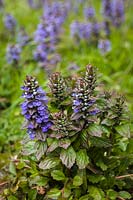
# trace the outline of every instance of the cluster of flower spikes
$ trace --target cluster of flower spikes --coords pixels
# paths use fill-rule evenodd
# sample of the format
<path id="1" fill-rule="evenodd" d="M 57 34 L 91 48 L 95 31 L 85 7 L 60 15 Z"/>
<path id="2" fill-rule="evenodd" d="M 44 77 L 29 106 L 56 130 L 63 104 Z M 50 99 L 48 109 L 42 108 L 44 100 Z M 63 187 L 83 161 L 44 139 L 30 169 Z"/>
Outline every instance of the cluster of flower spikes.
<path id="1" fill-rule="evenodd" d="M 54 63 L 55 65 L 58 60 L 56 56 L 54 56 L 52 57 L 51 55 L 55 54 L 56 44 L 58 41 L 59 35 L 61 31 L 61 26 L 63 23 L 66 17 L 66 10 L 61 2 L 54 2 L 51 4 L 45 4 L 44 11 L 44 13 L 41 20 L 41 23 L 39 23 L 37 29 L 35 33 L 35 39 L 34 37 L 35 42 L 37 45 L 37 47 L 34 53 L 34 57 L 41 65 L 45 67 L 46 66 L 50 63 L 50 64 Z M 51 59 L 56 59 L 56 62 L 50 62 Z"/>
<path id="2" fill-rule="evenodd" d="M 124 0 L 103 0 L 102 3 L 102 11 L 105 18 L 105 20 L 109 20 L 114 26 L 118 27 L 123 23 L 124 19 Z"/>
<path id="3" fill-rule="evenodd" d="M 22 111 L 22 113 L 26 119 L 26 125 L 27 131 L 31 139 L 45 140 L 47 136 L 47 134 L 46 134 L 51 126 L 51 122 L 49 118 L 49 113 L 47 105 L 48 100 L 47 99 L 46 94 L 38 84 L 37 79 L 31 76 L 26 76 L 26 80 L 24 81 L 24 85 L 22 88 L 23 92 L 24 90 L 22 97 L 26 99 L 25 100 L 21 105 Z"/>
<path id="4" fill-rule="evenodd" d="M 79 42 L 80 40 L 84 40 L 88 42 L 93 42 L 99 45 L 97 46 L 101 53 L 101 54 L 105 54 L 111 50 L 111 43 L 109 39 L 101 39 L 99 40 L 100 33 L 101 31 L 108 37 L 110 34 L 110 23 L 114 25 L 116 27 L 118 27 L 123 23 L 124 19 L 124 0 L 103 0 L 102 3 L 102 12 L 104 17 L 104 21 L 100 23 L 96 22 L 95 15 L 95 11 L 93 7 L 85 7 L 84 10 L 84 15 L 87 20 L 89 19 L 91 21 L 87 22 L 80 22 L 76 21 L 72 22 L 70 26 L 70 30 L 72 38 L 75 38 L 76 42 Z"/>
<path id="5" fill-rule="evenodd" d="M 101 111 L 97 108 L 96 103 L 96 98 L 94 95 L 94 90 L 96 86 L 96 79 L 95 68 L 90 65 L 88 65 L 87 68 L 86 73 L 84 78 L 80 78 L 77 82 L 76 88 L 74 90 L 72 95 L 73 99 L 73 107 L 72 107 L 74 112 L 72 116 L 73 121 L 74 120 L 83 119 L 88 123 L 94 122 L 96 119 L 96 117 L 95 116 Z"/>
<path id="6" fill-rule="evenodd" d="M 67 87 L 66 83 L 64 79 L 59 72 L 55 72 L 57 73 L 54 73 L 51 75 L 49 80 L 50 82 L 49 87 L 50 85 L 51 92 L 55 100 L 55 103 L 59 104 L 60 103 L 64 100 L 65 100 L 66 96 Z"/>

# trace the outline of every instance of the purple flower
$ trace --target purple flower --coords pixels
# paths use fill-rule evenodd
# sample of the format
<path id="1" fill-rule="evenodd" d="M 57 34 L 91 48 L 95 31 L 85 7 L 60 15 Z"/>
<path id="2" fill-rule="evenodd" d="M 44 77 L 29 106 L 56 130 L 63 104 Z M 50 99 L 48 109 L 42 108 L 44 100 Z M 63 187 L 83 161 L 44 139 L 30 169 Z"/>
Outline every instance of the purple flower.
<path id="1" fill-rule="evenodd" d="M 91 37 L 92 31 L 92 23 L 80 23 L 76 21 L 74 22 L 70 25 L 71 32 L 71 36 L 74 37 L 78 37 L 78 38 L 87 40 Z"/>
<path id="2" fill-rule="evenodd" d="M 23 28 L 19 31 L 17 38 L 17 41 L 20 46 L 22 47 L 26 46 L 29 41 L 29 37 Z"/>
<path id="3" fill-rule="evenodd" d="M 96 76 L 95 67 L 89 64 L 86 68 L 86 70 L 84 78 L 81 78 L 77 81 L 76 86 L 72 94 L 73 102 L 72 110 L 73 109 L 72 119 L 75 120 L 83 119 L 88 123 L 94 122 L 96 120 L 95 116 L 101 111 L 97 108 L 96 99 L 96 97 L 94 97 L 94 90 L 96 86 Z"/>
<path id="4" fill-rule="evenodd" d="M 86 39 L 87 40 L 91 37 L 92 29 L 92 24 L 90 23 L 81 23 L 79 26 L 79 37 L 82 39 Z"/>
<path id="5" fill-rule="evenodd" d="M 79 68 L 79 67 L 76 63 L 72 63 L 68 66 L 68 70 L 78 70 Z"/>
<path id="6" fill-rule="evenodd" d="M 39 45 L 38 45 L 35 52 L 34 51 L 34 56 L 35 60 L 40 61 L 38 62 L 43 62 L 47 60 L 48 53 L 47 49 L 48 49 L 46 45 L 45 44 L 41 44 Z"/>
<path id="7" fill-rule="evenodd" d="M 96 36 L 97 37 L 99 35 L 101 27 L 101 24 L 96 22 L 92 24 L 92 31 L 95 37 Z"/>
<path id="8" fill-rule="evenodd" d="M 38 83 L 35 78 L 31 77 L 32 76 L 27 76 L 25 82 L 24 80 L 24 85 L 22 88 L 23 92 L 22 97 L 26 99 L 25 100 L 21 105 L 22 113 L 26 119 L 27 121 L 27 131 L 30 136 L 31 139 L 35 139 L 34 138 L 41 140 L 45 140 L 44 132 L 45 134 L 49 129 L 52 124 L 51 123 L 49 119 L 49 112 L 47 106 L 47 99 L 46 94 L 38 84 Z"/>
<path id="9" fill-rule="evenodd" d="M 35 39 L 34 37 L 35 42 L 40 43 L 44 42 L 49 35 L 49 34 L 45 27 L 46 27 L 45 24 L 40 23 L 40 25 L 39 23 L 37 29 L 35 33 Z"/>
<path id="10" fill-rule="evenodd" d="M 64 21 L 67 15 L 67 6 L 65 9 L 65 4 L 64 4 L 61 2 L 54 2 L 50 5 L 49 3 L 48 5 L 43 8 L 45 8 L 43 17 L 44 17 L 45 20 L 51 23 L 52 22 L 54 22 L 59 29 L 60 27 Z"/>
<path id="11" fill-rule="evenodd" d="M 16 63 L 20 60 L 20 56 L 21 50 L 20 46 L 16 44 L 17 45 L 8 45 L 6 53 L 7 62 L 10 63 Z"/>
<path id="12" fill-rule="evenodd" d="M 79 29 L 79 22 L 77 21 L 75 21 L 71 23 L 70 28 L 71 36 L 73 37 L 78 35 Z"/>
<path id="13" fill-rule="evenodd" d="M 104 30 L 106 35 L 109 36 L 110 34 L 110 25 L 109 21 L 106 21 L 102 23 L 102 27 Z"/>
<path id="14" fill-rule="evenodd" d="M 98 49 L 100 49 L 101 54 L 104 54 L 110 51 L 111 51 L 111 45 L 110 41 L 106 39 L 107 40 L 100 40 L 98 44 Z"/>
<path id="15" fill-rule="evenodd" d="M 101 111 L 99 109 L 95 109 L 91 111 L 88 113 L 91 115 L 96 115 Z"/>
<path id="16" fill-rule="evenodd" d="M 87 7 L 85 8 L 84 9 L 84 15 L 86 19 L 89 19 L 94 17 L 95 15 L 95 9 L 92 7 Z"/>
<path id="17" fill-rule="evenodd" d="M 124 20 L 124 1 L 122 0 L 113 0 L 112 3 L 112 23 L 116 26 L 120 26 Z"/>
<path id="18" fill-rule="evenodd" d="M 14 17 L 10 14 L 6 14 L 5 18 L 4 19 L 4 24 L 6 28 L 10 31 L 14 31 L 14 30 L 16 26 L 16 21 Z"/>
<path id="19" fill-rule="evenodd" d="M 103 14 L 106 19 L 106 20 L 110 20 L 115 27 L 116 25 L 116 27 L 121 25 L 124 20 L 124 0 L 103 0 L 102 5 L 102 10 Z"/>
<path id="20" fill-rule="evenodd" d="M 112 6 L 111 1 L 113 0 L 102 0 L 102 11 L 103 15 L 105 18 L 109 18 L 109 20 L 112 16 Z"/>
<path id="21" fill-rule="evenodd" d="M 3 0 L 0 0 L 0 10 L 4 7 L 4 3 Z"/>
<path id="22" fill-rule="evenodd" d="M 73 95 L 72 93 L 73 100 L 73 104 L 72 108 L 75 114 L 79 117 L 77 118 L 83 118 L 87 120 L 88 117 L 95 115 L 99 112 L 99 110 L 95 108 L 95 104 L 96 100 L 91 96 L 91 89 L 89 85 L 84 79 L 79 79 L 77 83 L 77 87 L 75 89 Z M 76 114 L 81 114 L 79 115 Z"/>
<path id="23" fill-rule="evenodd" d="M 44 5 L 45 0 L 28 0 L 28 3 L 31 8 L 36 9 Z"/>

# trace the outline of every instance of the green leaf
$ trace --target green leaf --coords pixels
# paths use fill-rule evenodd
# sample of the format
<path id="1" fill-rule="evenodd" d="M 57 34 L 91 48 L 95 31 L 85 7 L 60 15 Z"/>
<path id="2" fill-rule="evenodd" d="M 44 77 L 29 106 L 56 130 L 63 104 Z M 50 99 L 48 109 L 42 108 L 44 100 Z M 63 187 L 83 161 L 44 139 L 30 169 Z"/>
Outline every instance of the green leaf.
<path id="1" fill-rule="evenodd" d="M 25 162 L 21 161 L 20 161 L 17 166 L 17 169 L 23 169 L 25 166 L 26 165 Z"/>
<path id="2" fill-rule="evenodd" d="M 94 198 L 94 200 L 102 200 L 104 196 L 104 193 L 101 189 L 94 186 L 89 186 L 88 189 L 90 196 Z"/>
<path id="3" fill-rule="evenodd" d="M 115 191 L 111 189 L 110 188 L 107 192 L 107 196 L 108 196 L 110 200 L 116 200 L 117 196 L 118 198 L 118 193 Z"/>
<path id="4" fill-rule="evenodd" d="M 81 138 L 83 144 L 86 145 L 86 143 L 88 147 L 88 141 L 89 135 L 87 131 L 82 131 Z"/>
<path id="5" fill-rule="evenodd" d="M 107 119 L 107 118 L 103 120 L 101 124 L 104 125 L 108 126 L 112 126 L 114 122 L 112 121 L 114 120 Z"/>
<path id="6" fill-rule="evenodd" d="M 63 190 L 63 196 L 64 198 L 68 198 L 71 194 L 71 189 L 66 186 L 65 187 Z"/>
<path id="7" fill-rule="evenodd" d="M 63 172 L 59 170 L 53 170 L 51 173 L 51 177 L 52 175 L 53 179 L 58 181 L 66 179 L 65 178 L 65 176 Z"/>
<path id="8" fill-rule="evenodd" d="M 83 149 L 79 150 L 76 154 L 76 162 L 79 168 L 79 169 L 83 169 L 87 167 L 85 166 L 87 166 L 89 162 L 89 158 L 85 149 Z"/>
<path id="9" fill-rule="evenodd" d="M 33 190 L 29 190 L 28 193 L 28 199 L 36 200 L 37 198 L 36 199 L 37 195 L 37 190 L 35 189 L 31 189 Z"/>
<path id="10" fill-rule="evenodd" d="M 65 149 L 66 149 L 70 146 L 71 142 L 70 140 L 66 138 L 67 139 L 61 139 L 59 142 L 59 146 Z"/>
<path id="11" fill-rule="evenodd" d="M 73 185 L 75 186 L 79 186 L 83 184 L 83 180 L 80 176 L 76 175 L 73 180 Z"/>
<path id="12" fill-rule="evenodd" d="M 40 159 L 45 153 L 47 149 L 47 143 L 46 142 L 42 142 L 38 141 L 35 143 L 35 147 L 36 151 L 35 153 L 37 160 L 41 160 Z"/>
<path id="13" fill-rule="evenodd" d="M 90 125 L 87 130 L 90 135 L 92 136 L 101 137 L 102 133 L 102 131 L 101 126 L 94 123 L 95 124 Z"/>
<path id="14" fill-rule="evenodd" d="M 36 175 L 35 177 L 31 177 L 29 178 L 29 182 L 30 186 L 35 185 L 39 186 L 43 186 L 47 185 L 48 181 L 48 178 L 39 176 Z"/>
<path id="15" fill-rule="evenodd" d="M 128 124 L 123 124 L 125 125 L 120 125 L 115 128 L 118 133 L 123 136 L 129 138 L 130 136 L 130 128 Z"/>
<path id="16" fill-rule="evenodd" d="M 61 191 L 58 189 L 56 188 L 51 189 L 47 194 L 47 197 L 55 200 L 59 198 L 58 197 L 61 195 Z"/>
<path id="17" fill-rule="evenodd" d="M 39 168 L 43 169 L 47 170 L 45 169 L 50 169 L 55 167 L 56 166 L 60 163 L 60 160 L 57 158 L 47 157 L 49 158 L 45 158 L 45 160 L 41 161 L 39 165 Z"/>
<path id="18" fill-rule="evenodd" d="M 129 154 L 133 154 L 133 138 L 130 138 L 127 148 L 128 155 Z"/>
<path id="19" fill-rule="evenodd" d="M 97 161 L 96 165 L 99 167 L 104 171 L 106 171 L 108 167 L 107 164 L 106 166 L 102 160 L 98 160 L 100 161 Z"/>
<path id="20" fill-rule="evenodd" d="M 102 147 L 106 148 L 112 146 L 110 142 L 110 140 L 104 138 L 96 137 L 91 137 L 90 139 L 91 145 L 98 147 Z"/>
<path id="21" fill-rule="evenodd" d="M 55 150 L 58 146 L 59 142 L 59 140 L 54 139 L 54 141 L 52 143 L 52 145 L 51 143 L 48 149 L 47 152 L 51 152 Z"/>
<path id="22" fill-rule="evenodd" d="M 128 143 L 129 143 L 129 140 L 127 138 L 124 138 L 120 139 L 120 141 L 118 143 L 119 148 L 123 151 L 126 151 Z"/>
<path id="23" fill-rule="evenodd" d="M 28 155 L 27 156 L 35 153 L 36 151 L 35 147 L 34 149 L 35 141 L 31 141 L 27 143 L 23 146 L 22 154 L 24 155 Z"/>
<path id="24" fill-rule="evenodd" d="M 19 199 L 12 195 L 8 197 L 8 200 L 17 200 Z"/>
<path id="25" fill-rule="evenodd" d="M 73 148 L 74 147 L 70 147 L 67 149 L 62 149 L 61 151 L 60 158 L 63 164 L 68 168 L 70 168 L 74 165 L 76 157 L 76 154 Z"/>
<path id="26" fill-rule="evenodd" d="M 100 181 L 105 179 L 103 175 L 100 175 L 94 174 L 92 175 L 88 175 L 88 177 L 89 181 L 93 183 L 97 183 L 100 182 Z"/>
<path id="27" fill-rule="evenodd" d="M 16 168 L 14 162 L 10 162 L 9 167 L 9 172 L 13 174 L 14 175 L 16 175 Z"/>
<path id="28" fill-rule="evenodd" d="M 79 198 L 79 200 L 88 200 L 90 196 L 88 193 L 87 195 L 85 195 Z"/>
<path id="29" fill-rule="evenodd" d="M 132 198 L 130 193 L 129 193 L 126 191 L 120 191 L 119 194 L 120 197 L 126 199 L 131 199 Z"/>

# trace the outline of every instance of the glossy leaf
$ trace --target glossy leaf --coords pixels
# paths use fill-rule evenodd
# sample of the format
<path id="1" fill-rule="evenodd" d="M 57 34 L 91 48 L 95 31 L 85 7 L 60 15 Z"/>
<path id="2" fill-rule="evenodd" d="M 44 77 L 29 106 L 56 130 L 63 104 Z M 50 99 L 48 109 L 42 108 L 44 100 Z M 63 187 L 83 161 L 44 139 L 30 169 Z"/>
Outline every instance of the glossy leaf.
<path id="1" fill-rule="evenodd" d="M 49 192 L 48 190 L 47 197 L 50 198 L 54 200 L 59 199 L 57 198 L 61 195 L 61 191 L 59 190 L 59 189 L 55 188 L 51 189 Z"/>
<path id="2" fill-rule="evenodd" d="M 76 154 L 73 148 L 74 147 L 70 147 L 67 149 L 62 149 L 61 151 L 60 158 L 63 164 L 68 168 L 70 168 L 74 165 L 76 157 Z"/>
<path id="3" fill-rule="evenodd" d="M 119 194 L 120 197 L 126 199 L 131 199 L 132 198 L 130 193 L 126 191 L 120 191 Z"/>
<path id="4" fill-rule="evenodd" d="M 88 191 L 91 197 L 92 197 L 96 200 L 103 200 L 104 195 L 104 191 L 103 193 L 102 189 L 99 188 L 94 186 L 89 186 L 88 189 Z"/>
<path id="5" fill-rule="evenodd" d="M 102 160 L 100 160 L 95 164 L 98 166 L 104 171 L 106 171 L 108 167 Z"/>
<path id="6" fill-rule="evenodd" d="M 87 130 L 90 135 L 92 136 L 101 137 L 102 133 L 102 129 L 101 129 L 100 125 L 93 123 L 95 124 L 90 125 Z"/>
<path id="7" fill-rule="evenodd" d="M 47 149 L 47 143 L 45 142 L 41 142 L 39 141 L 35 143 L 35 145 L 36 153 L 35 153 L 37 160 L 41 160 L 40 159 L 45 153 Z"/>
<path id="8" fill-rule="evenodd" d="M 107 191 L 107 195 L 110 200 L 116 200 L 117 196 L 118 198 L 118 193 L 112 189 L 111 189 Z"/>
<path id="9" fill-rule="evenodd" d="M 10 162 L 9 167 L 9 172 L 13 174 L 14 175 L 16 175 L 16 168 L 14 162 Z"/>
<path id="10" fill-rule="evenodd" d="M 66 186 L 65 187 L 63 190 L 63 194 L 61 195 L 65 198 L 68 198 L 71 194 L 71 188 Z"/>
<path id="11" fill-rule="evenodd" d="M 30 186 L 34 185 L 41 186 L 45 186 L 48 182 L 48 178 L 46 177 L 38 176 L 36 175 L 35 177 L 31 177 L 29 178 L 29 182 Z"/>
<path id="12" fill-rule="evenodd" d="M 88 175 L 88 180 L 93 183 L 96 183 L 100 182 L 100 181 L 105 179 L 103 175 L 100 175 L 95 174 L 91 175 Z"/>
<path id="13" fill-rule="evenodd" d="M 87 195 L 85 195 L 79 198 L 79 200 L 88 200 L 90 196 L 88 193 Z"/>
<path id="14" fill-rule="evenodd" d="M 39 163 L 39 168 L 44 169 L 44 170 L 53 168 L 59 164 L 60 162 L 61 161 L 57 158 L 51 158 L 53 157 L 49 158 L 50 157 L 46 158 L 42 161 Z"/>
<path id="15" fill-rule="evenodd" d="M 77 175 L 73 178 L 73 185 L 75 186 L 79 186 L 83 184 L 83 180 L 82 177 L 81 177 Z"/>
<path id="16" fill-rule="evenodd" d="M 60 181 L 65 179 L 65 176 L 63 172 L 59 170 L 54 170 L 51 172 L 51 176 L 52 176 L 54 180 Z"/>
<path id="17" fill-rule="evenodd" d="M 58 146 L 59 142 L 58 140 L 54 139 L 54 140 L 50 145 L 47 150 L 47 152 L 51 152 L 55 150 Z"/>
<path id="18" fill-rule="evenodd" d="M 100 147 L 102 147 L 106 148 L 112 146 L 112 145 L 109 140 L 101 137 L 91 137 L 90 139 L 91 145 L 98 147 L 102 148 Z"/>
<path id="19" fill-rule="evenodd" d="M 65 149 L 66 149 L 70 146 L 71 142 L 70 140 L 66 138 L 67 139 L 61 139 L 59 142 L 59 146 Z"/>
<path id="20" fill-rule="evenodd" d="M 76 154 L 76 162 L 79 168 L 79 169 L 83 169 L 87 167 L 85 166 L 87 166 L 89 162 L 89 158 L 85 149 L 83 149 L 79 150 Z"/>
<path id="21" fill-rule="evenodd" d="M 130 129 L 128 124 L 123 124 L 125 125 L 120 125 L 115 128 L 118 133 L 124 137 L 125 137 L 129 138 L 130 136 Z"/>

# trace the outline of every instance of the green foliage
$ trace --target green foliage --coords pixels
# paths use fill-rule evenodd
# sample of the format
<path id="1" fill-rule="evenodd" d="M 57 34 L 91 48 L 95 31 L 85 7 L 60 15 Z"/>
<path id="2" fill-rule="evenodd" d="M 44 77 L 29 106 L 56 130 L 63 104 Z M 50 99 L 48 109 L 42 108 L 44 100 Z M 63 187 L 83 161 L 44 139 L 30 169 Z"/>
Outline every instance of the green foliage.
<path id="1" fill-rule="evenodd" d="M 58 112 L 55 113 L 54 104 L 51 104 L 50 108 L 52 125 L 46 137 L 45 141 L 38 140 L 36 139 L 32 141 L 25 137 L 22 142 L 22 150 L 18 157 L 11 161 L 9 165 L 10 183 L 10 189 L 4 191 L 3 195 L 10 198 L 19 198 L 19 195 L 26 197 L 27 191 L 30 190 L 28 194 L 28 199 L 37 199 L 41 198 L 46 199 L 55 199 L 59 200 L 66 199 L 78 200 L 76 199 L 84 200 L 88 199 L 101 200 L 111 199 L 112 200 L 119 198 L 131 199 L 130 186 L 126 184 L 132 177 L 132 173 L 130 176 L 130 167 L 132 164 L 132 156 L 128 156 L 127 153 L 132 154 L 132 150 L 131 146 L 132 142 L 129 137 L 130 133 L 129 126 L 130 125 L 127 116 L 123 123 L 123 115 L 128 116 L 125 112 L 125 106 L 124 101 L 121 106 L 121 101 L 117 101 L 117 110 L 115 107 L 117 98 L 123 98 L 109 94 L 104 96 L 100 91 L 95 92 L 94 87 L 90 97 L 97 98 L 97 106 L 100 110 L 92 116 L 93 121 L 89 115 L 89 120 L 86 120 L 87 116 L 82 118 L 78 118 L 73 119 L 73 110 L 72 108 L 73 100 L 68 97 L 70 101 L 69 105 L 64 105 L 58 108 Z M 105 118 L 112 122 L 110 123 L 105 123 Z M 86 114 L 83 111 L 83 116 Z M 74 84 L 73 87 L 77 87 Z M 109 95 L 110 99 L 107 98 Z"/>

